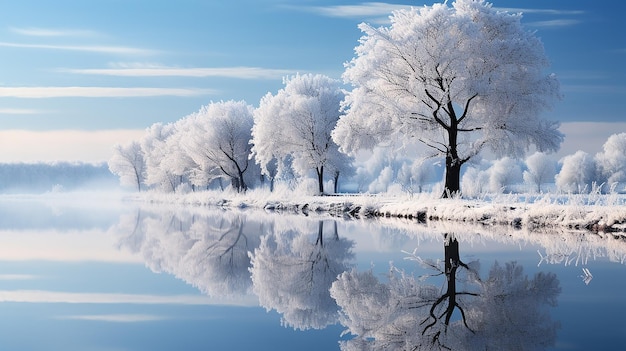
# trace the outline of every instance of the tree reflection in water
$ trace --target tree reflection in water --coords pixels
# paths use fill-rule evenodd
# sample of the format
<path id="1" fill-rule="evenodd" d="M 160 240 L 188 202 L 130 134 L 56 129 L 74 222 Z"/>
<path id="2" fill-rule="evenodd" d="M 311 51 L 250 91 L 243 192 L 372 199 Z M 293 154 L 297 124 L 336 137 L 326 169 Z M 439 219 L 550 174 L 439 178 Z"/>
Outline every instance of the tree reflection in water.
<path id="1" fill-rule="evenodd" d="M 230 211 L 196 212 L 163 212 L 142 210 L 130 217 L 121 220 L 117 230 L 128 232 L 120 241 L 120 245 L 141 254 L 147 266 L 154 271 L 170 273 L 194 286 L 207 295 L 215 297 L 225 297 L 233 299 L 250 294 L 252 283 L 249 272 L 250 262 L 248 252 L 259 246 L 261 234 L 264 230 L 264 224 L 247 218 L 244 214 Z"/>
<path id="2" fill-rule="evenodd" d="M 346 332 L 355 335 L 353 339 L 341 342 L 342 350 L 429 350 L 436 349 L 459 350 L 531 350 L 542 349 L 554 344 L 559 324 L 551 319 L 548 307 L 556 305 L 560 290 L 558 278 L 552 273 L 538 273 L 530 280 L 523 272 L 523 268 L 514 261 L 501 265 L 497 262 L 492 266 L 486 279 L 480 279 L 478 262 L 465 263 L 460 260 L 459 244 L 454 235 L 446 234 L 444 242 L 444 261 L 423 260 L 415 255 L 411 257 L 423 265 L 436 270 L 435 274 L 417 278 L 392 266 L 389 272 L 387 282 L 380 282 L 372 271 L 360 272 L 353 270 L 341 274 L 331 288 L 331 294 L 340 307 L 340 322 L 348 328 Z M 444 287 L 440 288 L 425 281 L 437 275 L 445 276 Z"/>
<path id="3" fill-rule="evenodd" d="M 282 324 L 298 329 L 323 328 L 330 324 L 338 323 L 338 306 L 331 297 L 329 291 L 331 285 L 338 275 L 350 269 L 350 263 L 353 259 L 352 242 L 338 236 L 336 221 L 332 221 L 333 231 L 330 238 L 325 239 L 324 220 L 318 220 L 317 229 L 295 228 L 282 232 L 275 232 L 262 237 L 261 244 L 252 254 L 252 266 L 251 270 L 254 292 L 259 296 L 260 304 L 269 310 L 273 309 L 282 314 Z"/>
<path id="4" fill-rule="evenodd" d="M 249 212 L 212 210 L 200 211 L 170 211 L 142 210 L 131 216 L 122 218 L 114 230 L 122 234 L 120 246 L 140 254 L 148 267 L 157 272 L 168 272 L 191 284 L 210 296 L 258 301 L 264 309 L 277 311 L 281 315 L 283 325 L 297 329 L 318 329 L 340 322 L 353 337 L 340 343 L 342 350 L 530 350 L 546 348 L 554 344 L 558 323 L 551 319 L 549 307 L 556 305 L 560 290 L 558 278 L 553 273 L 537 273 L 529 278 L 516 262 L 494 263 L 485 277 L 481 277 L 479 261 L 462 262 L 457 235 L 444 234 L 444 260 L 424 259 L 414 254 L 408 257 L 428 269 L 428 274 L 418 278 L 392 265 L 385 280 L 381 280 L 371 271 L 360 272 L 354 269 L 353 241 L 340 237 L 335 219 L 294 217 L 285 215 L 273 216 Z M 392 233 L 382 229 L 378 235 L 388 238 Z M 512 240 L 508 235 L 494 235 L 494 238 Z M 441 237 L 432 230 L 427 235 Z M 544 238 L 536 235 L 527 238 Z"/>

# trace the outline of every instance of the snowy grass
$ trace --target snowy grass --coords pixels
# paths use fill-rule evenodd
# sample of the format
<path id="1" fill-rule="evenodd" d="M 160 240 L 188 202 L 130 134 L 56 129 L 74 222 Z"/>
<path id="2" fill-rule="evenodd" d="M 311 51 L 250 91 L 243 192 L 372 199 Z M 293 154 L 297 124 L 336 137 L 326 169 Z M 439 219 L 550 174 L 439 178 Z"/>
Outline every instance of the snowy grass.
<path id="1" fill-rule="evenodd" d="M 488 225 L 504 225 L 532 230 L 544 228 L 556 228 L 579 229 L 597 232 L 626 232 L 626 194 L 545 194 L 533 195 L 515 194 L 505 195 L 501 194 L 487 195 L 473 199 L 456 198 L 448 199 L 439 198 L 439 193 L 399 194 L 341 194 L 329 196 L 310 196 L 308 191 L 295 191 L 286 187 L 280 187 L 271 192 L 266 189 L 257 189 L 242 193 L 230 191 L 209 191 L 182 193 L 169 193 L 151 192 L 139 193 L 128 196 L 127 200 L 160 204 L 169 204 L 263 209 L 270 212 L 300 213 L 304 215 L 326 215 L 355 218 L 368 218 L 377 217 L 400 218 L 418 221 L 447 221 Z"/>

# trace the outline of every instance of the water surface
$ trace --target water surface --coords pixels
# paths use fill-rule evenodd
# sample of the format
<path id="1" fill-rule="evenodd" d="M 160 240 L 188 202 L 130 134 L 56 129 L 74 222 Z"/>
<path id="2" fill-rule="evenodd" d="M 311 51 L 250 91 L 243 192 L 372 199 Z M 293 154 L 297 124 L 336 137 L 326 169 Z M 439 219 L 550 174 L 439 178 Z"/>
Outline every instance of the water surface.
<path id="1" fill-rule="evenodd" d="M 397 219 L 348 220 L 322 216 L 271 214 L 255 210 L 232 210 L 186 207 L 151 206 L 105 201 L 44 201 L 12 197 L 0 200 L 0 300 L 2 308 L 0 338 L 4 350 L 326 350 L 391 349 L 495 349 L 562 350 L 619 349 L 626 341 L 622 316 L 626 310 L 623 294 L 626 281 L 626 243 L 621 237 L 577 232 L 530 233 L 516 229 L 440 223 L 421 224 Z"/>

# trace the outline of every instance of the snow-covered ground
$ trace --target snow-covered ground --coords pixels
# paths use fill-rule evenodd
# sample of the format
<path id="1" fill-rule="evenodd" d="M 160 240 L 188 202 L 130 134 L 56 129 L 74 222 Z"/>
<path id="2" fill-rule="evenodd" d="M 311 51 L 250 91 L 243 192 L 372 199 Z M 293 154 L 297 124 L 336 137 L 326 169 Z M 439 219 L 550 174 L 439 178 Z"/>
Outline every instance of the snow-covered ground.
<path id="1" fill-rule="evenodd" d="M 475 199 L 440 199 L 439 194 L 427 193 L 411 195 L 357 195 L 309 196 L 287 191 L 270 192 L 262 189 L 256 189 L 243 194 L 226 191 L 207 191 L 182 194 L 152 192 L 138 193 L 127 196 L 125 200 L 154 203 L 265 209 L 265 211 L 299 213 L 305 215 L 324 215 L 360 218 L 382 217 L 401 218 L 419 221 L 446 221 L 487 225 L 504 225 L 531 230 L 550 228 L 577 229 L 599 232 L 626 232 L 626 194 L 584 194 L 556 195 L 552 194 L 538 195 L 497 195 Z"/>

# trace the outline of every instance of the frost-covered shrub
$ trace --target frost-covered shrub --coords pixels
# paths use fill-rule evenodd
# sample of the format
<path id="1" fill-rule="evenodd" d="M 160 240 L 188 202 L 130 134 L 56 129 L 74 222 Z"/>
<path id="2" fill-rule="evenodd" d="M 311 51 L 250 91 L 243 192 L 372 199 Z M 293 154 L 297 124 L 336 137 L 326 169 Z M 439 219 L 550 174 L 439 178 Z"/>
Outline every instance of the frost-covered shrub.
<path id="1" fill-rule="evenodd" d="M 609 137 L 603 146 L 603 151 L 595 155 L 595 159 L 597 166 L 599 175 L 602 181 L 610 185 L 611 184 L 626 181 L 626 133 L 622 133 L 612 135 Z"/>
<path id="2" fill-rule="evenodd" d="M 498 193 L 505 192 L 503 193 L 508 193 L 512 192 L 512 186 L 515 184 L 520 182 L 522 178 L 522 173 L 521 168 L 516 160 L 508 157 L 505 157 L 495 161 L 489 171 L 489 188 L 491 192 Z"/>
<path id="3" fill-rule="evenodd" d="M 596 166 L 593 158 L 586 152 L 579 150 L 575 154 L 566 156 L 559 161 L 562 165 L 561 170 L 556 176 L 555 179 L 557 188 L 561 191 L 571 193 L 577 193 L 589 191 L 596 180 Z"/>
<path id="4" fill-rule="evenodd" d="M 523 173 L 524 182 L 528 184 L 531 191 L 542 192 L 541 185 L 554 182 L 554 178 L 556 174 L 556 161 L 550 156 L 541 152 L 536 152 L 527 158 L 525 162 L 527 168 Z"/>
<path id="5" fill-rule="evenodd" d="M 469 167 L 464 173 L 461 182 L 461 188 L 463 191 L 463 195 L 467 197 L 477 197 L 487 192 L 489 183 L 489 175 L 488 171 L 483 170 L 473 167 Z"/>
<path id="6" fill-rule="evenodd" d="M 391 166 L 387 166 L 382 170 L 377 178 L 370 184 L 368 188 L 368 192 L 373 193 L 377 193 L 386 192 L 388 188 L 392 183 L 394 178 L 394 172 Z"/>

